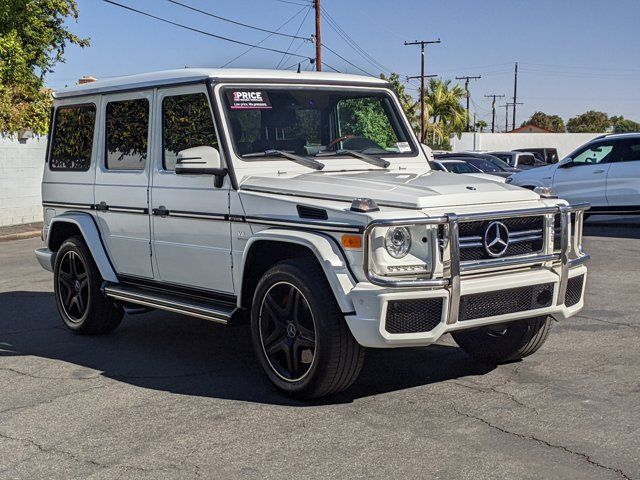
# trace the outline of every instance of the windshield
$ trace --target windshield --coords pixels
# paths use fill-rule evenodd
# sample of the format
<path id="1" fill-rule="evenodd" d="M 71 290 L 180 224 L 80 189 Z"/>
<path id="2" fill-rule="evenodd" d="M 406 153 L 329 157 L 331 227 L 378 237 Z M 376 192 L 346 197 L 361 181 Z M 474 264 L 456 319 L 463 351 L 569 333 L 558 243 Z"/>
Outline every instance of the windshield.
<path id="1" fill-rule="evenodd" d="M 490 154 L 502 160 L 508 164 L 509 166 L 513 166 L 514 162 L 514 156 L 510 154 L 494 153 Z"/>
<path id="2" fill-rule="evenodd" d="M 240 87 L 223 89 L 223 100 L 236 153 L 247 160 L 263 160 L 270 157 L 273 150 L 304 156 L 313 156 L 346 150 L 372 155 L 390 156 L 416 153 L 416 149 L 389 93 L 356 90 L 303 87 L 274 87 L 258 88 Z"/>
<path id="3" fill-rule="evenodd" d="M 500 169 L 488 160 L 477 158 L 469 159 L 468 162 L 479 169 L 484 172 L 496 172 L 501 171 Z"/>
<path id="4" fill-rule="evenodd" d="M 448 162 L 444 164 L 445 167 L 449 172 L 462 174 L 465 173 L 482 173 L 479 169 L 465 162 L 459 161 L 461 162 Z"/>

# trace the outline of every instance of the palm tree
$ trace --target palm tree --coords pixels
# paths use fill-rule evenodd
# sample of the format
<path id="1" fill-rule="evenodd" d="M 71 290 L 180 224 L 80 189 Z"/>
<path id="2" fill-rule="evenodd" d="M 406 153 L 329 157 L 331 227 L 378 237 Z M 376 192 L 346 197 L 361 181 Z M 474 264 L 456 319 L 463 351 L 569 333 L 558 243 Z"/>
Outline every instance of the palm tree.
<path id="1" fill-rule="evenodd" d="M 465 129 L 467 122 L 467 113 L 461 102 L 466 96 L 465 90 L 458 84 L 451 86 L 451 80 L 430 79 L 425 91 L 425 112 L 419 113 L 426 115 L 425 119 L 432 136 L 433 144 L 436 144 L 436 138 L 440 144 L 449 134 L 454 133 L 460 135 Z M 422 142 L 426 141 L 423 137 Z"/>
<path id="2" fill-rule="evenodd" d="M 480 133 L 482 133 L 485 127 L 486 128 L 488 126 L 487 122 L 486 122 L 483 120 L 478 120 L 475 124 L 476 130 L 480 129 Z"/>

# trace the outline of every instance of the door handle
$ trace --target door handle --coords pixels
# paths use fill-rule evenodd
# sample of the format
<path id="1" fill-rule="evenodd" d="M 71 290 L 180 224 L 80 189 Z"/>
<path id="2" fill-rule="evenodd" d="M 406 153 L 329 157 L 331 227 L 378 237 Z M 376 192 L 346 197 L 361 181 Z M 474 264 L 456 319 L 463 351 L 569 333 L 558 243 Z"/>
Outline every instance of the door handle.
<path id="1" fill-rule="evenodd" d="M 157 216 L 164 217 L 168 216 L 170 212 L 169 211 L 165 206 L 161 206 L 156 209 L 154 209 L 152 210 L 152 214 Z"/>
<path id="2" fill-rule="evenodd" d="M 593 171 L 593 174 L 599 174 L 604 173 L 605 170 L 597 170 Z"/>

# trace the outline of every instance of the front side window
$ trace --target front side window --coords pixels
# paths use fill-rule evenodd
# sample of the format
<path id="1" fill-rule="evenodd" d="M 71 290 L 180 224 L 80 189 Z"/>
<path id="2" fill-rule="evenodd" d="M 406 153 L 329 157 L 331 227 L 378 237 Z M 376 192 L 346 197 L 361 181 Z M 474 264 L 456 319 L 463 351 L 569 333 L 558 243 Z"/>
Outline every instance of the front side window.
<path id="1" fill-rule="evenodd" d="M 95 105 L 83 105 L 60 107 L 56 110 L 52 138 L 50 165 L 50 170 L 86 171 L 90 169 L 95 124 L 96 110 Z"/>
<path id="2" fill-rule="evenodd" d="M 625 162 L 634 161 L 640 161 L 640 140 L 629 140 L 624 142 L 621 154 L 621 160 Z"/>
<path id="3" fill-rule="evenodd" d="M 183 150 L 199 146 L 210 146 L 218 149 L 218 142 L 208 101 L 204 93 L 189 94 L 164 97 L 162 103 L 163 147 L 164 156 L 163 161 L 164 170 L 174 170 L 178 153 Z"/>
<path id="4" fill-rule="evenodd" d="M 239 88 L 223 89 L 223 98 L 235 149 L 242 158 L 257 160 L 270 150 L 280 150 L 302 156 L 323 156 L 323 162 L 332 162 L 331 157 L 324 154 L 349 150 L 372 155 L 389 156 L 418 153 L 416 148 L 390 95 L 383 91 L 369 91 L 341 89 L 302 87 L 276 88 Z"/>
<path id="5" fill-rule="evenodd" d="M 572 162 L 575 165 L 586 165 L 612 162 L 613 158 L 614 145 L 611 143 L 602 143 L 588 147 L 573 157 Z"/>
<path id="6" fill-rule="evenodd" d="M 106 112 L 106 139 L 105 160 L 106 168 L 110 170 L 144 170 L 147 156 L 149 120 L 149 103 L 147 99 L 134 99 L 132 100 L 115 101 L 107 103 Z"/>

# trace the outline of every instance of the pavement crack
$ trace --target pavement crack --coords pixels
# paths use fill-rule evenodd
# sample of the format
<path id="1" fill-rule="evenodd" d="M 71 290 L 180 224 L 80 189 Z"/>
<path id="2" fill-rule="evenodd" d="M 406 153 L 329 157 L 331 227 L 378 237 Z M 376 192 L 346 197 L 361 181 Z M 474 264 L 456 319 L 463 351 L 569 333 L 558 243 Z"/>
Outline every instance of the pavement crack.
<path id="1" fill-rule="evenodd" d="M 621 322 L 617 322 L 609 320 L 601 319 L 600 318 L 583 315 L 576 315 L 575 319 L 576 318 L 581 318 L 600 322 L 610 324 L 629 327 L 634 328 L 640 328 L 640 326 L 629 323 Z"/>
<path id="2" fill-rule="evenodd" d="M 633 480 L 622 469 L 605 465 L 594 460 L 590 455 L 573 450 L 568 447 L 551 443 L 547 441 L 531 435 L 527 435 L 512 431 L 494 424 L 487 420 L 479 416 L 469 413 L 461 411 L 455 404 L 451 403 L 450 404 L 454 412 L 466 418 L 472 419 L 480 422 L 491 428 L 508 435 L 514 436 L 521 439 L 533 441 L 550 448 L 556 449 L 581 458 L 591 465 L 617 474 L 623 479 L 628 480 Z"/>
<path id="3" fill-rule="evenodd" d="M 26 405 L 22 405 L 8 408 L 0 411 L 0 415 L 7 413 L 35 407 L 52 403 L 62 398 L 69 397 L 83 393 L 93 390 L 106 388 L 110 386 L 108 383 L 104 385 L 94 386 L 89 388 L 83 389 L 46 399 L 45 401 L 39 402 L 34 403 Z"/>
<path id="4" fill-rule="evenodd" d="M 502 390 L 498 390 L 497 386 L 492 386 L 482 387 L 482 386 L 463 383 L 461 382 L 451 381 L 450 383 L 466 388 L 476 391 L 484 393 L 493 392 L 506 397 L 514 403 L 524 408 L 533 412 L 539 416 L 539 411 L 534 407 L 526 404 L 521 401 L 514 395 L 508 392 Z"/>

